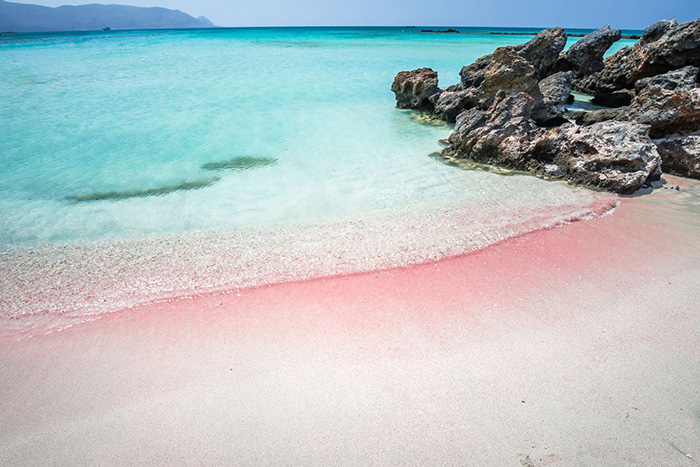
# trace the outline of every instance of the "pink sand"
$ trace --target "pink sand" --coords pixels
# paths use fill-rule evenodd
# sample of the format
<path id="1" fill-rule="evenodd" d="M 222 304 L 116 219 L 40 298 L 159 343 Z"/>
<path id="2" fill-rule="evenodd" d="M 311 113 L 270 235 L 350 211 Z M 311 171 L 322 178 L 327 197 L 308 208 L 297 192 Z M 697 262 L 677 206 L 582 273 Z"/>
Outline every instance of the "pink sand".
<path id="1" fill-rule="evenodd" d="M 463 257 L 415 267 L 259 288 L 243 292 L 162 303 L 120 312 L 55 333 L 18 341 L 7 338 L 0 342 L 0 465 L 477 465 L 691 466 L 700 456 L 700 228 L 698 183 L 667 177 L 671 185 L 682 184 L 682 190 L 657 190 L 649 195 L 624 200 L 613 215 L 530 234 Z"/>

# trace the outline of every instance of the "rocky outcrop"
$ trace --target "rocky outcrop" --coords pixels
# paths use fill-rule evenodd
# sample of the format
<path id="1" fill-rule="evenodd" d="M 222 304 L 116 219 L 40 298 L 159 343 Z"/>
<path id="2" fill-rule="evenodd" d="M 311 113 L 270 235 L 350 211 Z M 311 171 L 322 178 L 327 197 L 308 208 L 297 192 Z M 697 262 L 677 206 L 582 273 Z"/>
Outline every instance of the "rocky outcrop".
<path id="1" fill-rule="evenodd" d="M 443 151 L 446 158 L 466 158 L 476 162 L 532 172 L 544 176 L 567 180 L 575 183 L 622 193 L 630 193 L 638 189 L 649 179 L 659 175 L 660 158 L 655 146 L 647 135 L 648 127 L 637 123 L 614 121 L 598 123 L 588 126 L 581 126 L 569 123 L 550 129 L 539 127 L 531 117 L 537 102 L 525 92 L 509 96 L 504 93 L 499 93 L 492 107 L 487 112 L 475 108 L 462 113 L 458 118 L 455 130 L 450 137 L 451 146 Z"/>
<path id="2" fill-rule="evenodd" d="M 700 179 L 700 133 L 695 135 L 678 136 L 654 140 L 662 160 L 662 171 L 681 176 Z"/>
<path id="3" fill-rule="evenodd" d="M 412 71 L 405 71 L 398 73 L 393 82 L 391 89 L 395 94 L 397 102 L 397 107 L 407 109 L 434 110 L 434 100 L 436 100 L 440 91 L 438 87 L 438 73 L 429 68 L 422 68 Z"/>
<path id="4" fill-rule="evenodd" d="M 677 174 L 698 177 L 698 141 L 700 137 L 700 87 L 697 67 L 687 63 L 700 61 L 700 20 L 680 25 L 670 19 L 650 26 L 638 43 L 602 61 L 607 48 L 620 38 L 620 31 L 606 26 L 586 36 L 563 53 L 567 37 L 561 29 L 543 30 L 527 43 L 519 46 L 502 47 L 461 69 L 459 83 L 442 91 L 437 88 L 437 74 L 429 69 L 399 73 L 393 85 L 398 107 L 428 110 L 437 118 L 457 123 L 442 156 L 450 160 L 467 159 L 480 163 L 527 171 L 543 176 L 622 193 L 630 193 L 660 175 L 661 166 Z M 573 114 L 565 112 L 573 88 L 585 86 L 596 91 L 595 101 L 615 108 Z"/>
<path id="5" fill-rule="evenodd" d="M 622 38 L 620 29 L 611 29 L 609 25 L 606 26 L 587 35 L 575 43 L 566 51 L 561 54 L 556 63 L 556 69 L 562 71 L 571 71 L 574 78 L 578 79 L 600 71 L 604 69 L 603 59 L 604 55 L 611 45 Z"/>
<path id="6" fill-rule="evenodd" d="M 587 77 L 575 81 L 575 89 L 592 94 L 601 94 L 610 93 L 623 89 L 634 89 L 635 84 L 638 80 L 660 74 L 689 65 L 700 66 L 700 19 L 693 21 L 679 25 L 675 20 L 666 20 L 653 24 L 646 29 L 641 39 L 633 46 L 624 48 L 604 61 L 604 69 Z"/>

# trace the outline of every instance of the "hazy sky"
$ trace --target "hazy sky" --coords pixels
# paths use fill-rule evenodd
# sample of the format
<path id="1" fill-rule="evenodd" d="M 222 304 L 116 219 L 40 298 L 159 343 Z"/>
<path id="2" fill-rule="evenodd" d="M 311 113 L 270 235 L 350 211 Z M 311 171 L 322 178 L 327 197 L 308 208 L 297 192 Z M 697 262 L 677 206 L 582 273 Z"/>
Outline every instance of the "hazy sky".
<path id="1" fill-rule="evenodd" d="M 335 25 L 391 25 L 490 26 L 534 26 L 597 27 L 610 23 L 612 27 L 639 29 L 660 19 L 671 18 L 686 21 L 700 18 L 700 0 L 694 0 L 123 0 L 104 1 L 88 0 L 10 0 L 17 2 L 56 6 L 64 4 L 115 3 L 143 6 L 160 6 L 181 10 L 194 16 L 204 15 L 219 26 Z"/>

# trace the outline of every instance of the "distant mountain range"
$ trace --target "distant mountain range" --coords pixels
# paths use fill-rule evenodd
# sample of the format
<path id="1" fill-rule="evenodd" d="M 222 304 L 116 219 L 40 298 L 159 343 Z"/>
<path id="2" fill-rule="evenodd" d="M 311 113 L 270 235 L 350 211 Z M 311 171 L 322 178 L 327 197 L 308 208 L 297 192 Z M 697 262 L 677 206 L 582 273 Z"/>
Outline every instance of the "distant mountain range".
<path id="1" fill-rule="evenodd" d="M 158 29 L 181 28 L 199 28 L 216 27 L 213 23 L 203 16 L 195 18 L 181 11 L 157 7 L 147 8 L 122 5 L 108 5 L 94 4 L 74 6 L 67 5 L 54 8 L 30 4 L 13 3 L 0 0 L 0 32 L 37 32 L 60 31 L 115 29 Z"/>

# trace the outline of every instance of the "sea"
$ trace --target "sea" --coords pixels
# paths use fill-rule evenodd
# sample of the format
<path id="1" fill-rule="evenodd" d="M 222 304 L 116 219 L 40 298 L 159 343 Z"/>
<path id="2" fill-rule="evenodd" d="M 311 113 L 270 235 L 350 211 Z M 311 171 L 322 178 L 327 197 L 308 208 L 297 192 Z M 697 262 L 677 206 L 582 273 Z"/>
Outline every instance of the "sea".
<path id="1" fill-rule="evenodd" d="M 608 212 L 614 204 L 613 196 L 525 175 L 449 165 L 436 156 L 453 127 L 431 121 L 419 113 L 397 109 L 390 86 L 397 72 L 428 66 L 439 72 L 441 88 L 459 82 L 459 69 L 500 46 L 526 43 L 538 29 L 458 28 L 463 34 L 421 33 L 427 27 L 335 28 L 236 28 L 9 34 L 0 39 L 0 333 L 22 336 L 51 331 L 142 304 L 209 293 L 234 292 L 265 285 L 425 263 L 471 252 L 519 235 Z M 608 53 L 635 42 L 622 39 Z"/>

